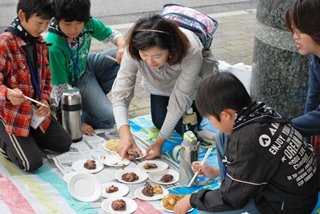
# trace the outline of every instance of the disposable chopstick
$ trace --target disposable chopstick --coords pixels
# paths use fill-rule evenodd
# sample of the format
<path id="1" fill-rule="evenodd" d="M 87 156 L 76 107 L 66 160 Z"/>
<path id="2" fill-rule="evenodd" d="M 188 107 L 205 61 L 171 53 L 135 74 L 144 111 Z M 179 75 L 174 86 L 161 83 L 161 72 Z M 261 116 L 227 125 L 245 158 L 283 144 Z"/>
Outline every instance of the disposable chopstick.
<path id="1" fill-rule="evenodd" d="M 31 101 L 41 105 L 45 107 L 48 107 L 46 105 L 40 102 L 29 97 L 24 95 L 25 98 Z M 7 90 L 14 93 L 19 93 L 9 88 L 7 88 Z"/>
<path id="2" fill-rule="evenodd" d="M 116 58 L 112 57 L 113 56 L 106 55 L 106 59 L 107 58 L 115 62 L 117 62 Z"/>
<path id="3" fill-rule="evenodd" d="M 212 150 L 212 148 L 208 148 L 208 149 L 201 163 L 200 164 L 201 167 L 206 161 L 206 160 L 210 154 Z M 188 185 L 189 188 L 197 176 L 199 172 L 198 170 L 194 175 L 192 179 Z"/>

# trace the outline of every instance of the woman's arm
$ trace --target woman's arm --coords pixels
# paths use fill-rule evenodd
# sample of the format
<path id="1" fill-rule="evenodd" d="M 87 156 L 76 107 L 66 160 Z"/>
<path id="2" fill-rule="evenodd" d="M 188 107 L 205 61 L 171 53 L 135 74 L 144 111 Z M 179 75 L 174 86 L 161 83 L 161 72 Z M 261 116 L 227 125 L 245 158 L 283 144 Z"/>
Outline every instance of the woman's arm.
<path id="1" fill-rule="evenodd" d="M 305 107 L 305 114 L 295 118 L 291 119 L 291 122 L 294 128 L 296 128 L 304 137 L 320 134 L 320 109 L 319 105 L 320 87 L 320 67 L 317 62 L 318 58 L 314 55 L 311 55 L 309 59 L 309 73 L 308 86 L 308 90 Z"/>
<path id="2" fill-rule="evenodd" d="M 165 120 L 162 127 L 160 131 L 160 135 L 165 139 L 169 138 L 175 127 L 177 123 L 185 112 L 191 106 L 194 99 L 197 86 L 200 80 L 200 73 L 203 59 L 200 46 L 197 52 L 196 47 L 190 47 L 189 52 L 183 60 L 180 67 L 181 68 L 179 77 L 177 79 L 173 89 L 170 95 L 168 106 L 167 108 L 168 110 Z"/>
<path id="3" fill-rule="evenodd" d="M 132 59 L 130 55 L 125 50 L 121 65 L 116 78 L 113 85 L 112 90 L 112 100 L 114 115 L 118 130 L 120 134 L 120 143 L 118 147 L 118 151 L 122 158 L 127 157 L 127 152 L 132 149 L 136 150 L 140 155 L 141 153 L 137 147 L 132 136 L 129 125 L 128 120 L 128 111 L 129 105 L 133 97 L 134 93 L 134 89 L 136 82 L 136 77 L 138 69 L 138 62 Z"/>

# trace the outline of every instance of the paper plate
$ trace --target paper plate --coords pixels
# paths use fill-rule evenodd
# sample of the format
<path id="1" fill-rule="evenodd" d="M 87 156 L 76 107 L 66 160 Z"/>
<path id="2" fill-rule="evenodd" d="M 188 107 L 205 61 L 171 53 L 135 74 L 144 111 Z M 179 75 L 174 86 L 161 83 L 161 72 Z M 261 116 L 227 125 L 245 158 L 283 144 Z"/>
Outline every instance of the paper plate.
<path id="1" fill-rule="evenodd" d="M 144 200 L 155 200 L 162 199 L 165 195 L 169 194 L 168 190 L 162 186 L 161 185 L 163 192 L 162 194 L 155 194 L 151 197 L 145 196 L 142 192 L 142 191 L 144 187 L 141 187 L 135 190 L 134 195 L 138 198 Z"/>
<path id="2" fill-rule="evenodd" d="M 148 176 L 150 180 L 156 183 L 163 184 L 171 184 L 175 183 L 179 181 L 179 173 L 177 171 L 170 169 L 165 170 L 160 172 L 153 173 L 149 173 Z M 173 176 L 173 180 L 170 182 L 161 182 L 160 179 L 161 179 L 163 175 L 165 175 L 166 174 L 171 174 Z"/>
<path id="3" fill-rule="evenodd" d="M 96 160 L 96 169 L 94 169 L 90 170 L 85 168 L 84 165 L 84 163 L 89 159 L 82 159 L 84 160 L 79 160 L 73 163 L 72 165 L 72 169 L 78 172 L 83 173 L 94 173 L 98 172 L 102 170 L 104 166 L 101 162 Z"/>
<path id="4" fill-rule="evenodd" d="M 95 175 L 84 173 L 81 173 L 74 175 L 70 180 L 68 184 L 68 188 L 71 195 L 75 198 L 80 201 L 87 202 L 92 202 L 98 199 L 101 195 L 102 188 L 101 185 Z"/>
<path id="5" fill-rule="evenodd" d="M 138 164 L 137 167 L 139 170 L 147 172 L 159 172 L 164 170 L 168 168 L 168 164 L 162 161 L 158 160 L 146 160 L 148 161 L 144 161 Z M 157 168 L 147 169 L 144 168 L 144 165 L 148 163 L 152 163 L 157 165 Z"/>
<path id="6" fill-rule="evenodd" d="M 114 182 L 110 182 L 108 183 L 104 183 L 100 186 L 102 186 L 102 191 L 101 196 L 105 198 L 109 198 L 120 197 L 125 196 L 129 191 L 129 187 L 127 185 L 120 183 Z M 106 188 L 113 185 L 117 187 L 118 187 L 118 191 L 112 193 L 108 193 L 106 192 Z"/>
<path id="7" fill-rule="evenodd" d="M 63 176 L 64 181 L 68 183 L 70 180 L 70 179 L 75 175 L 80 173 L 76 171 L 72 171 L 67 173 Z"/>
<path id="8" fill-rule="evenodd" d="M 109 141 L 113 140 L 114 141 L 118 141 L 114 139 L 111 139 L 101 144 L 103 149 L 105 149 L 105 150 L 113 153 L 117 153 L 117 151 L 110 150 L 110 149 L 106 147 L 106 145 L 108 142 Z"/>
<path id="9" fill-rule="evenodd" d="M 100 156 L 99 161 L 100 159 L 100 162 L 108 166 L 119 167 L 121 167 L 126 166 L 130 164 L 130 161 L 126 159 L 122 160 L 121 159 L 119 156 L 114 154 L 115 155 L 104 155 Z"/>
<path id="10" fill-rule="evenodd" d="M 139 171 L 135 168 L 128 168 L 124 169 L 120 169 L 116 172 L 116 176 L 117 180 L 123 183 L 130 184 L 134 184 L 143 182 L 143 181 L 147 180 L 148 176 L 149 175 L 145 172 Z M 132 182 L 129 182 L 122 180 L 122 175 L 126 173 L 131 173 L 129 172 L 134 172 L 138 177 L 139 175 L 139 179 Z"/>
<path id="11" fill-rule="evenodd" d="M 111 199 L 106 199 L 102 201 L 101 205 L 104 210 L 109 213 L 116 214 L 128 214 L 132 213 L 136 210 L 138 206 L 136 202 L 133 200 L 129 198 L 123 197 L 114 197 Z M 112 209 L 111 205 L 113 201 L 114 201 L 120 199 L 121 199 L 125 201 L 126 205 L 126 210 L 122 211 L 116 211 Z"/>
<path id="12" fill-rule="evenodd" d="M 146 151 L 145 149 L 141 149 L 140 147 L 141 153 L 142 151 L 142 156 L 137 157 L 136 159 L 141 159 L 147 156 Z M 119 153 L 116 154 L 119 156 L 120 159 L 121 157 L 119 154 Z"/>
<path id="13" fill-rule="evenodd" d="M 142 156 L 137 157 L 136 159 L 141 159 L 147 156 L 146 151 L 145 149 L 140 148 L 141 152 L 142 152 Z"/>
<path id="14" fill-rule="evenodd" d="M 168 212 L 174 213 L 173 212 L 175 211 L 167 209 L 164 207 L 163 206 L 162 201 L 161 199 L 160 204 L 161 208 Z M 186 212 L 190 212 L 195 209 L 193 208 L 190 209 Z"/>

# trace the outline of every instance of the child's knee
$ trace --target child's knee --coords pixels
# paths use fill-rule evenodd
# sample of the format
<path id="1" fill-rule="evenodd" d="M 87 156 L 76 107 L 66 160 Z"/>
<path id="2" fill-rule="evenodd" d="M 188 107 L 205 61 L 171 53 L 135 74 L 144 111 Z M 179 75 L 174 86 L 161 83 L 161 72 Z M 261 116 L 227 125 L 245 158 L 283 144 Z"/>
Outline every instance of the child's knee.
<path id="1" fill-rule="evenodd" d="M 38 156 L 40 157 L 34 157 L 30 160 L 26 161 L 20 161 L 18 165 L 23 171 L 29 172 L 34 171 L 41 167 L 43 165 L 43 161 L 42 156 Z"/>

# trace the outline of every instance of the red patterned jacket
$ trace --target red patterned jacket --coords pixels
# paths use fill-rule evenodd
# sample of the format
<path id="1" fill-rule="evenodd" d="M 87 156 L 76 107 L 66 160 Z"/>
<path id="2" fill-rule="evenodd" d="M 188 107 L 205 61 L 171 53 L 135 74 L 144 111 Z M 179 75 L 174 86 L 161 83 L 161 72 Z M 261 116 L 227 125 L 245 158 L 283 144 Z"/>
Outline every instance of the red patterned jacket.
<path id="1" fill-rule="evenodd" d="M 0 116 L 5 122 L 7 133 L 19 136 L 27 137 L 29 135 L 32 118 L 32 110 L 31 101 L 27 100 L 20 105 L 12 105 L 6 98 L 7 88 L 12 88 L 10 89 L 19 88 L 27 97 L 34 97 L 35 90 L 32 85 L 30 72 L 26 57 L 26 54 L 23 48 L 26 44 L 21 38 L 16 36 L 10 32 L 5 32 L 0 35 Z M 37 53 L 38 73 L 40 77 L 40 83 L 41 81 L 40 89 L 42 92 L 42 98 L 49 102 L 50 94 L 52 88 L 50 84 L 51 79 L 51 75 L 49 67 L 48 50 L 46 44 L 36 44 Z M 52 117 L 48 115 L 39 127 L 44 134 L 49 125 Z M 44 40 L 41 36 L 39 39 Z"/>

